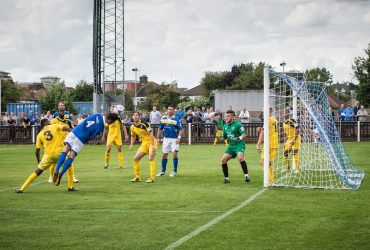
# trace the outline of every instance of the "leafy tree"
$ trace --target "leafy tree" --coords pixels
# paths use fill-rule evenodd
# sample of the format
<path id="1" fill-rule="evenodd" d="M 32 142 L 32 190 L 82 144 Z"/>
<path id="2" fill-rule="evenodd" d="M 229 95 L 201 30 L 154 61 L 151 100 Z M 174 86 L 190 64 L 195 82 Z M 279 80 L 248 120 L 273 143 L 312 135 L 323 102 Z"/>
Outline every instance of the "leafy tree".
<path id="1" fill-rule="evenodd" d="M 90 84 L 83 80 L 80 80 L 71 94 L 73 98 L 73 101 L 78 102 L 89 102 L 93 101 L 94 84 Z"/>
<path id="2" fill-rule="evenodd" d="M 73 103 L 73 99 L 70 91 L 67 91 L 64 82 L 65 81 L 61 82 L 59 80 L 55 80 L 47 90 L 46 95 L 42 97 L 40 101 L 43 112 L 45 112 L 49 110 L 52 112 L 57 112 L 58 102 L 60 101 L 64 101 L 65 105 L 65 109 L 71 113 L 75 113 L 76 111 L 73 106 L 72 101 Z"/>
<path id="3" fill-rule="evenodd" d="M 213 90 L 222 89 L 224 89 L 224 79 L 225 79 L 228 72 L 224 71 L 225 72 L 205 72 L 204 76 L 201 81 L 201 85 L 202 87 L 205 91 L 205 96 L 209 96 Z"/>
<path id="4" fill-rule="evenodd" d="M 128 111 L 133 111 L 134 109 L 133 96 L 134 98 L 134 90 L 126 90 L 125 93 L 125 110 Z"/>
<path id="5" fill-rule="evenodd" d="M 211 102 L 209 98 L 207 97 L 202 97 L 195 100 L 190 100 L 183 102 L 181 102 L 182 106 L 186 108 L 184 109 L 187 109 L 191 107 L 193 108 L 196 107 L 207 107 L 211 106 Z"/>
<path id="6" fill-rule="evenodd" d="M 8 103 L 17 102 L 19 101 L 21 96 L 22 96 L 24 89 L 18 86 L 11 80 L 2 80 L 1 83 L 1 108 L 2 110 L 0 112 L 6 111 L 6 106 Z"/>
<path id="7" fill-rule="evenodd" d="M 317 68 L 319 67 L 311 69 L 305 71 L 306 79 L 306 80 L 311 81 L 324 82 L 331 86 L 331 85 L 333 82 L 333 75 L 325 68 Z"/>
<path id="8" fill-rule="evenodd" d="M 177 90 L 177 84 L 175 83 L 170 83 L 170 84 L 163 82 L 161 85 L 157 86 L 153 84 L 154 85 L 148 85 L 146 89 L 146 93 L 147 99 L 140 105 L 140 109 L 145 110 L 151 110 L 153 106 L 159 107 L 157 108 L 160 109 L 165 109 L 171 104 L 176 106 L 180 101 L 180 94 Z"/>
<path id="9" fill-rule="evenodd" d="M 352 68 L 355 76 L 359 82 L 358 90 L 357 94 L 357 98 L 360 102 L 362 104 L 367 107 L 369 107 L 370 105 L 370 44 L 369 42 L 368 47 L 368 48 L 364 50 L 366 55 L 364 56 L 366 57 L 356 57 L 354 60 L 354 65 L 352 65 Z"/>

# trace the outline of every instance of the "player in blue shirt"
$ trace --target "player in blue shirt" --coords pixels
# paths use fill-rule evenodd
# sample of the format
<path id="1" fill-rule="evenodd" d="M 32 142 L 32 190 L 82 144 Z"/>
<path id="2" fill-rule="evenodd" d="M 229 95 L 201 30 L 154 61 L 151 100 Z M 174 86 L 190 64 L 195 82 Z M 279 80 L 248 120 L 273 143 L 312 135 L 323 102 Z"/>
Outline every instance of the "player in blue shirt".
<path id="1" fill-rule="evenodd" d="M 159 129 L 157 134 L 157 138 L 158 142 L 163 133 L 163 143 L 162 150 L 163 154 L 162 159 L 162 172 L 156 175 L 161 176 L 165 175 L 167 162 L 168 153 L 172 151 L 173 157 L 174 171 L 168 176 L 172 177 L 176 176 L 177 172 L 178 163 L 178 159 L 177 155 L 179 150 L 179 145 L 183 132 L 182 128 L 181 123 L 174 113 L 174 106 L 170 105 L 169 104 L 167 112 L 167 116 L 163 116 L 160 122 Z"/>
<path id="2" fill-rule="evenodd" d="M 60 183 L 62 177 L 71 165 L 74 159 L 81 150 L 85 144 L 89 141 L 93 139 L 99 134 L 103 132 L 104 128 L 104 120 L 102 114 L 93 114 L 87 118 L 70 132 L 67 136 L 65 142 L 64 141 L 65 146 L 58 160 L 55 172 L 54 171 L 53 182 L 57 187 Z M 119 119 L 117 114 L 109 113 L 106 118 L 106 123 L 111 124 Z M 68 153 L 70 153 L 67 160 L 65 160 Z M 63 164 L 61 172 L 59 170 Z"/>

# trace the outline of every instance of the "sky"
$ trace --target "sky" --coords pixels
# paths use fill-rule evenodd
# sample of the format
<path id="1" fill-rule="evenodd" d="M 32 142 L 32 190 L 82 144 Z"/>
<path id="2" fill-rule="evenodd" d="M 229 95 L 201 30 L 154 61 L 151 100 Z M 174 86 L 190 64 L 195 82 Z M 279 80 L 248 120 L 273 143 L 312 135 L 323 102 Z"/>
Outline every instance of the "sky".
<path id="1" fill-rule="evenodd" d="M 146 74 L 150 80 L 158 83 L 176 81 L 179 87 L 191 88 L 197 86 L 207 71 L 228 71 L 234 64 L 266 62 L 278 71 L 282 70 L 279 63 L 286 62 L 285 70 L 304 70 L 323 66 L 333 74 L 334 82 L 354 81 L 352 67 L 355 57 L 364 56 L 364 51 L 370 42 L 370 1 L 298 0 L 158 0 L 125 0 L 125 80 L 131 80 L 135 78 L 132 68 L 138 68 L 140 75 Z M 10 72 L 14 80 L 20 82 L 39 82 L 42 76 L 57 76 L 66 82 L 67 86 L 73 86 L 80 80 L 93 81 L 92 55 L 93 35 L 93 0 L 2 0 L 0 11 L 0 71 Z"/>

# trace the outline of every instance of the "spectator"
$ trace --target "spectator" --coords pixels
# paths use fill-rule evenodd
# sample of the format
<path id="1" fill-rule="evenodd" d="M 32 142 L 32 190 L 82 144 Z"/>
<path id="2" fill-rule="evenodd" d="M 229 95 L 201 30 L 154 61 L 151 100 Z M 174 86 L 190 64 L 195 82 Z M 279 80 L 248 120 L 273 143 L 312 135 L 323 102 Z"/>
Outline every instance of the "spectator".
<path id="1" fill-rule="evenodd" d="M 149 123 L 149 118 L 147 113 L 143 113 L 142 118 L 141 116 L 141 121 L 144 123 Z"/>
<path id="2" fill-rule="evenodd" d="M 333 112 L 331 107 L 329 107 L 329 113 L 331 117 L 333 120 L 334 122 L 335 120 L 335 115 L 334 110 Z"/>
<path id="3" fill-rule="evenodd" d="M 354 121 L 358 121 L 359 120 L 357 114 L 361 107 L 360 108 L 360 103 L 357 101 L 355 106 L 353 108 Z"/>
<path id="4" fill-rule="evenodd" d="M 14 142 L 13 141 L 15 137 L 15 130 L 14 128 L 16 124 L 16 119 L 13 118 L 15 117 L 13 113 L 11 113 L 10 117 L 9 115 L 8 124 L 9 128 L 10 142 Z"/>
<path id="5" fill-rule="evenodd" d="M 34 111 L 30 111 L 29 114 L 28 119 L 29 117 L 30 123 L 31 125 L 35 125 L 36 117 L 34 113 L 32 112 Z"/>
<path id="6" fill-rule="evenodd" d="M 194 116 L 193 121 L 195 123 L 202 123 L 203 121 L 201 117 L 201 115 L 199 111 L 196 111 Z"/>
<path id="7" fill-rule="evenodd" d="M 345 121 L 348 122 L 352 122 L 353 120 L 354 113 L 353 109 L 349 103 L 347 107 L 345 110 Z"/>
<path id="8" fill-rule="evenodd" d="M 263 122 L 264 122 L 264 114 L 262 111 L 259 116 L 260 121 Z"/>
<path id="9" fill-rule="evenodd" d="M 125 125 L 129 125 L 133 122 L 132 121 L 131 117 L 127 114 L 126 113 L 124 120 L 123 118 L 123 122 Z"/>
<path id="10" fill-rule="evenodd" d="M 186 115 L 185 114 L 185 119 L 186 123 L 193 123 L 194 117 L 192 109 L 189 109 Z"/>
<path id="11" fill-rule="evenodd" d="M 207 110 L 205 114 L 204 113 L 204 117 L 203 119 L 206 124 L 211 124 L 212 122 L 213 114 L 211 112 L 210 108 L 207 108 Z"/>
<path id="12" fill-rule="evenodd" d="M 204 123 L 205 121 L 204 117 L 207 112 L 206 108 L 204 107 L 203 106 L 200 112 L 201 117 L 203 121 Z"/>
<path id="13" fill-rule="evenodd" d="M 153 124 L 159 124 L 161 119 L 162 115 L 156 108 L 157 107 L 153 107 L 151 112 L 150 115 L 150 123 Z M 142 116 L 141 120 L 143 121 L 144 116 L 143 118 Z"/>
<path id="14" fill-rule="evenodd" d="M 24 138 L 27 138 L 28 137 L 30 132 L 29 131 L 29 127 L 30 129 L 31 122 L 29 118 L 25 112 L 23 115 L 23 119 L 22 126 L 24 129 Z"/>
<path id="15" fill-rule="evenodd" d="M 78 116 L 77 122 L 77 126 L 78 125 L 84 121 L 85 120 L 80 113 Z"/>
<path id="16" fill-rule="evenodd" d="M 180 123 L 183 118 L 184 118 L 185 114 L 184 110 L 183 110 L 181 105 L 179 105 L 176 114 L 175 112 L 175 116 L 180 120 Z"/>
<path id="17" fill-rule="evenodd" d="M 2 125 L 4 126 L 8 126 L 8 121 L 10 117 L 9 118 L 9 114 L 10 113 L 6 112 L 5 113 L 2 120 Z"/>
<path id="18" fill-rule="evenodd" d="M 51 112 L 52 111 L 47 111 L 46 116 L 45 114 L 45 118 L 47 118 L 50 122 L 53 118 Z"/>
<path id="19" fill-rule="evenodd" d="M 250 121 L 250 116 L 249 111 L 246 110 L 246 107 L 244 107 L 242 111 L 241 111 L 239 115 L 240 121 L 242 123 L 249 123 Z"/>
<path id="20" fill-rule="evenodd" d="M 361 105 L 360 109 L 357 112 L 358 121 L 363 122 L 365 122 L 367 118 L 368 114 L 367 110 L 364 107 L 364 105 Z"/>
<path id="21" fill-rule="evenodd" d="M 16 120 L 16 125 L 18 126 L 22 126 L 23 120 L 23 112 L 19 112 L 17 117 Z"/>
<path id="22" fill-rule="evenodd" d="M 338 120 L 340 121 L 344 121 L 345 119 L 346 114 L 344 106 L 344 104 L 341 104 L 341 107 L 338 111 Z"/>

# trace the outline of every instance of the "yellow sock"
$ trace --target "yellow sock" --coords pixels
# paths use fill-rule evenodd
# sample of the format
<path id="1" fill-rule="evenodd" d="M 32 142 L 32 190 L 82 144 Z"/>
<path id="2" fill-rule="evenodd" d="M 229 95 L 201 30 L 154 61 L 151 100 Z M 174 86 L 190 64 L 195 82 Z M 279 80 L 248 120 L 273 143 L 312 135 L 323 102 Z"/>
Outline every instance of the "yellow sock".
<path id="1" fill-rule="evenodd" d="M 295 154 L 293 155 L 295 167 L 298 172 L 299 170 L 299 155 L 297 154 Z"/>
<path id="2" fill-rule="evenodd" d="M 54 177 L 53 176 L 55 169 L 55 164 L 52 164 L 50 167 L 50 177 Z"/>
<path id="3" fill-rule="evenodd" d="M 217 136 L 214 140 L 214 145 L 216 145 L 218 139 Z"/>
<path id="4" fill-rule="evenodd" d="M 153 160 L 154 161 L 149 161 L 150 171 L 150 178 L 155 179 L 155 161 Z"/>
<path id="5" fill-rule="evenodd" d="M 38 176 L 36 173 L 32 173 L 25 182 L 22 186 L 20 190 L 22 190 L 22 191 L 28 187 Z"/>
<path id="6" fill-rule="evenodd" d="M 122 152 L 118 152 L 119 166 L 123 166 L 124 164 L 123 156 L 123 152 L 121 151 Z"/>
<path id="7" fill-rule="evenodd" d="M 227 140 L 223 141 L 225 142 L 226 146 L 228 145 Z"/>
<path id="8" fill-rule="evenodd" d="M 270 184 L 274 184 L 275 183 L 275 179 L 273 169 L 271 165 L 269 167 L 269 180 Z"/>
<path id="9" fill-rule="evenodd" d="M 110 156 L 110 152 L 107 152 L 106 150 L 105 155 L 105 163 L 108 164 L 109 164 Z"/>
<path id="10" fill-rule="evenodd" d="M 73 188 L 73 179 L 74 173 L 74 169 L 72 166 L 67 170 L 68 178 L 68 188 L 71 189 Z"/>
<path id="11" fill-rule="evenodd" d="M 135 177 L 140 178 L 140 168 L 139 161 L 134 161 L 134 167 Z"/>
<path id="12" fill-rule="evenodd" d="M 289 156 L 284 156 L 285 163 L 288 170 L 290 169 L 290 161 Z"/>

